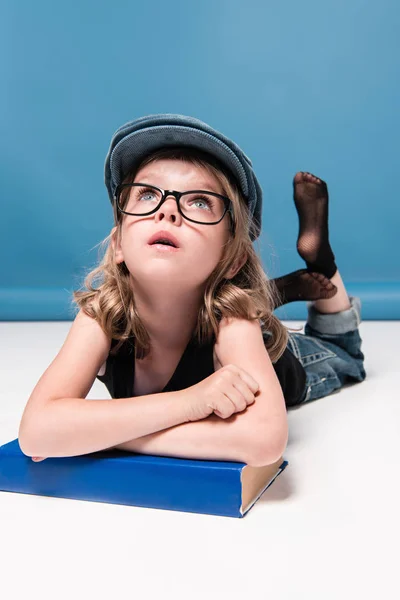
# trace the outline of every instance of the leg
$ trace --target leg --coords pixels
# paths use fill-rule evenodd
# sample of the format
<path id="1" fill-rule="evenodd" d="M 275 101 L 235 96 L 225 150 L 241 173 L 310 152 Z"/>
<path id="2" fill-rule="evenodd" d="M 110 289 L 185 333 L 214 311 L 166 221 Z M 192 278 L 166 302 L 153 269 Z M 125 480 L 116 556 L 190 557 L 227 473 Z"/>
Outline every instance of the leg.
<path id="1" fill-rule="evenodd" d="M 311 302 L 315 309 L 322 313 L 334 313 L 349 309 L 351 306 L 351 304 L 342 279 L 338 269 L 331 279 L 331 283 L 335 285 L 337 289 L 335 296 L 329 299 L 321 299 Z"/>
<path id="2" fill-rule="evenodd" d="M 332 278 L 337 270 L 334 260 L 335 258 L 329 243 L 328 222 L 328 190 L 325 182 L 310 173 L 304 172 L 297 172 L 293 180 L 293 196 L 295 205 L 299 218 L 299 233 L 297 241 L 298 252 L 305 262 L 307 267 L 272 280 L 277 292 L 277 297 L 274 308 L 293 301 L 308 300 L 315 301 L 332 299 L 337 293 L 337 288 Z M 341 306 L 343 302 L 339 300 L 336 305 Z"/>
<path id="3" fill-rule="evenodd" d="M 361 351 L 362 342 L 358 328 L 361 321 L 361 302 L 359 298 L 348 295 L 334 260 L 334 256 L 329 244 L 328 233 L 328 196 L 326 184 L 311 174 L 300 172 L 294 177 L 295 201 L 300 219 L 300 231 L 297 243 L 298 252 L 305 259 L 308 269 L 320 271 L 328 278 L 337 290 L 334 297 L 317 300 L 307 303 L 308 317 L 304 334 L 289 332 L 289 347 L 304 366 L 307 375 L 306 388 L 301 403 L 323 397 L 342 387 L 349 379 L 360 382 L 367 378 L 364 366 L 364 355 Z"/>
<path id="4" fill-rule="evenodd" d="M 297 242 L 297 250 L 307 264 L 307 270 L 313 269 L 327 277 L 336 289 L 334 296 L 317 298 L 311 303 L 317 311 L 324 313 L 334 313 L 349 309 L 351 304 L 339 272 L 335 263 L 335 257 L 332 251 L 329 241 L 328 216 L 328 189 L 325 182 L 312 174 L 307 172 L 298 172 L 295 176 L 293 181 L 295 206 L 299 217 L 299 234 Z"/>
<path id="5" fill-rule="evenodd" d="M 308 316 L 304 334 L 289 331 L 289 348 L 301 362 L 306 372 L 306 384 L 304 394 L 299 404 L 324 397 L 339 389 L 349 381 L 356 382 L 362 382 L 366 377 L 364 365 L 364 355 L 361 350 L 362 342 L 359 331 L 359 325 L 361 321 L 361 302 L 359 297 L 348 296 L 350 307 L 339 312 L 319 312 L 315 307 L 315 302 L 308 303 Z"/>

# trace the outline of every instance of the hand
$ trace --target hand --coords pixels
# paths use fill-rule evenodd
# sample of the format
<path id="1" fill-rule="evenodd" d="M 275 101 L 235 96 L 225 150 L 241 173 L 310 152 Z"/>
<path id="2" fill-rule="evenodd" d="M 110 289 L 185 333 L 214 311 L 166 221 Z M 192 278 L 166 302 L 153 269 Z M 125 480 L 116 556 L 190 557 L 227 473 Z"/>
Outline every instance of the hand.
<path id="1" fill-rule="evenodd" d="M 40 462 L 44 460 L 46 460 L 47 457 L 32 457 L 32 461 L 36 462 Z"/>
<path id="2" fill-rule="evenodd" d="M 259 389 L 259 385 L 252 376 L 239 366 L 229 363 L 200 382 L 182 391 L 187 405 L 187 421 L 195 421 L 203 419 L 214 413 L 219 417 L 225 419 L 230 417 L 233 413 L 240 412 L 246 409 L 248 405 L 254 403 L 255 399 L 255 395 Z"/>

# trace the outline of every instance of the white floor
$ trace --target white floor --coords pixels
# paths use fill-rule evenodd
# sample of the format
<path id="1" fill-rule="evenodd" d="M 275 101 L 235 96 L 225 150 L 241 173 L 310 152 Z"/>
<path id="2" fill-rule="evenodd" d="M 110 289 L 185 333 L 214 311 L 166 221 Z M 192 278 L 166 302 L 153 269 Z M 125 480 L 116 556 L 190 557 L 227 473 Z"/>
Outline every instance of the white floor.
<path id="1" fill-rule="evenodd" d="M 116 598 L 120 597 L 178 599 L 230 599 L 256 598 L 324 600 L 337 599 L 400 599 L 400 585 L 398 577 L 400 520 L 399 513 L 400 429 L 399 358 L 400 321 L 363 321 L 360 326 L 367 378 L 364 382 L 352 384 L 329 396 L 289 411 L 289 442 L 284 455 L 290 464 L 244 518 L 239 519 L 0 492 L 0 596 L 9 599 Z M 58 352 L 70 327 L 71 322 L 4 322 L 0 324 L 1 344 L 0 445 L 16 438 L 24 406 L 36 382 Z M 96 381 L 88 397 L 109 398 L 103 383 Z M 288 325 L 304 325 L 299 321 L 283 322 Z"/>

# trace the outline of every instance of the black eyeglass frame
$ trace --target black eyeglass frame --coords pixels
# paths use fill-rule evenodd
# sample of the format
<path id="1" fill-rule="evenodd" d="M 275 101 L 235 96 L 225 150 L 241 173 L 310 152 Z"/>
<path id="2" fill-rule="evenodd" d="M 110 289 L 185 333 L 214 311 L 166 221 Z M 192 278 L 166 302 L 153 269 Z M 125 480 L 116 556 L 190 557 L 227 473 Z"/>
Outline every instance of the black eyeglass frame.
<path id="1" fill-rule="evenodd" d="M 166 200 L 169 195 L 173 195 L 175 198 L 177 203 L 178 211 L 185 219 L 199 224 L 210 225 L 215 225 L 221 222 L 227 212 L 230 214 L 230 218 L 233 234 L 235 229 L 235 223 L 233 215 L 233 203 L 229 198 L 220 194 L 214 192 L 203 190 L 189 190 L 184 192 L 180 192 L 175 190 L 164 190 L 152 184 L 135 182 L 136 183 L 126 183 L 117 185 L 114 195 L 115 204 L 118 210 L 122 213 L 134 216 L 147 216 L 155 213 Z M 200 222 L 186 216 L 181 210 L 180 201 L 181 196 L 188 193 L 201 193 L 219 197 L 224 201 L 225 207 L 224 213 L 218 221 L 210 223 Z M 122 209 L 119 202 L 121 191 L 127 187 L 148 187 L 156 189 L 160 191 L 162 195 L 161 199 L 157 207 L 147 213 L 131 213 Z"/>

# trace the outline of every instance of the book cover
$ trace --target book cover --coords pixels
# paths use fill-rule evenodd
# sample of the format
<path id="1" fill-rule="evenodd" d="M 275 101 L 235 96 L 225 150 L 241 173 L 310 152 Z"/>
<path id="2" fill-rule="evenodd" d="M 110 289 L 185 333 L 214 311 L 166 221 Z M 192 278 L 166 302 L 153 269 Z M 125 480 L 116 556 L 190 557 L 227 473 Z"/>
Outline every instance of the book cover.
<path id="1" fill-rule="evenodd" d="M 169 510 L 242 518 L 289 463 L 282 458 L 270 465 L 255 467 L 239 462 L 185 459 L 125 452 L 115 449 L 71 457 L 48 458 L 37 464 L 20 450 L 18 438 L 0 446 L 0 491 L 30 494 Z"/>

